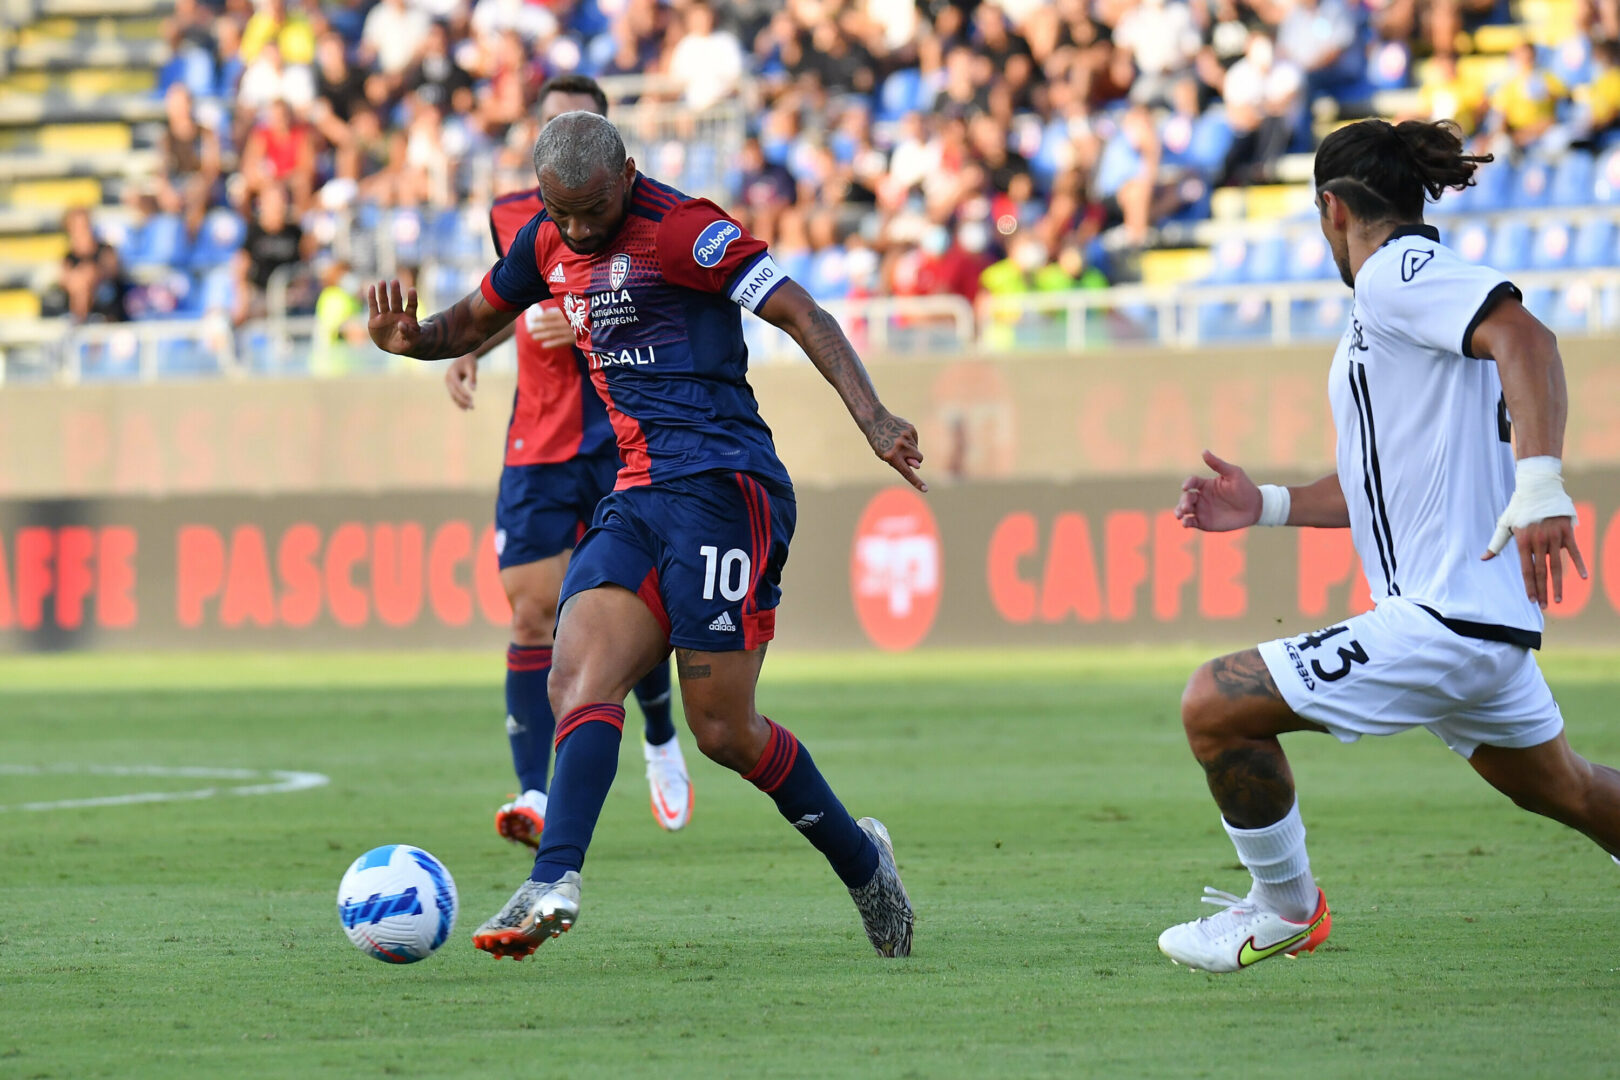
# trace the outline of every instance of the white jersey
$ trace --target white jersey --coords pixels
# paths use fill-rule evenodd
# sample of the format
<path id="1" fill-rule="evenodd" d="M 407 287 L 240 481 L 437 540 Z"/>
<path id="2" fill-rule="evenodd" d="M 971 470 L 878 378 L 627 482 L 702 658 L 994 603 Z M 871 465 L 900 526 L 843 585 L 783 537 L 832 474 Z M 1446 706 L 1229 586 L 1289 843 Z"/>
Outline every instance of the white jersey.
<path id="1" fill-rule="evenodd" d="M 1520 295 L 1500 272 L 1467 263 L 1439 242 L 1437 230 L 1427 225 L 1400 226 L 1364 263 L 1356 279 L 1350 325 L 1339 344 L 1330 372 L 1330 398 L 1337 429 L 1337 472 L 1349 510 L 1352 537 L 1376 602 L 1395 595 L 1425 608 L 1463 635 L 1539 648 L 1542 614 L 1526 595 L 1513 542 L 1491 561 L 1480 561 L 1514 489 L 1515 467 L 1510 428 L 1496 363 L 1471 357 L 1472 331 L 1502 297 Z"/>

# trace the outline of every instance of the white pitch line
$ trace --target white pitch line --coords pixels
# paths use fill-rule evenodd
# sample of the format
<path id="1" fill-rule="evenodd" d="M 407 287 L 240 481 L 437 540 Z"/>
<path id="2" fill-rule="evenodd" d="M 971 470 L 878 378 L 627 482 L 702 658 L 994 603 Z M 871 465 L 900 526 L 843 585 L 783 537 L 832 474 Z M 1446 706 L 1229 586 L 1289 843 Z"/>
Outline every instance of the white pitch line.
<path id="1" fill-rule="evenodd" d="M 246 781 L 265 779 L 270 782 L 225 787 L 215 786 L 176 792 L 141 792 L 99 797 L 24 803 L 11 806 L 0 806 L 0 812 L 102 807 L 171 801 L 196 800 L 223 795 L 254 796 L 302 791 L 329 784 L 329 777 L 313 772 L 184 766 L 61 764 L 46 766 L 0 764 L 0 775 L 28 776 L 61 775 L 129 776 Z"/>

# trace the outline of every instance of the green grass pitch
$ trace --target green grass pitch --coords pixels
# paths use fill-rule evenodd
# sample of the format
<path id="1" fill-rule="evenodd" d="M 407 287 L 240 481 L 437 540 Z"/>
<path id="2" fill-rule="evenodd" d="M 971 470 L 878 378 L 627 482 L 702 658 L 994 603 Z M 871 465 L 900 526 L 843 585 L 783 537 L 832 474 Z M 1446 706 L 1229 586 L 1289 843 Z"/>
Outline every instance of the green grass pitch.
<path id="1" fill-rule="evenodd" d="M 637 740 L 630 738 L 590 857 L 580 925 L 524 963 L 496 962 L 471 948 L 469 934 L 527 873 L 527 857 L 494 837 L 489 819 L 510 786 L 496 655 L 3 658 L 0 667 L 0 821 L 0 1077 L 1032 1077 L 1613 1077 L 1620 1053 L 1620 869 L 1580 837 L 1515 810 L 1426 733 L 1344 747 L 1319 735 L 1290 739 L 1315 868 L 1336 915 L 1333 936 L 1316 955 L 1218 978 L 1173 967 L 1154 947 L 1161 927 L 1211 910 L 1197 902 L 1201 886 L 1247 887 L 1179 731 L 1178 691 L 1202 651 L 1116 651 L 771 657 L 761 691 L 762 709 L 800 734 L 852 811 L 886 821 L 918 913 L 915 956 L 899 963 L 874 956 L 832 872 L 749 784 L 695 759 L 696 813 L 686 832 L 666 836 L 650 820 Z M 368 847 L 395 840 L 423 846 L 447 862 L 463 901 L 453 940 L 430 961 L 398 969 L 364 958 L 340 934 L 333 897 L 346 864 Z M 17 810 L 24 803 L 198 786 L 186 779 L 18 770 L 83 763 L 321 771 L 332 783 L 304 792 L 85 809 Z M 1620 658 L 1552 651 L 1546 662 L 1578 750 L 1620 764 Z"/>

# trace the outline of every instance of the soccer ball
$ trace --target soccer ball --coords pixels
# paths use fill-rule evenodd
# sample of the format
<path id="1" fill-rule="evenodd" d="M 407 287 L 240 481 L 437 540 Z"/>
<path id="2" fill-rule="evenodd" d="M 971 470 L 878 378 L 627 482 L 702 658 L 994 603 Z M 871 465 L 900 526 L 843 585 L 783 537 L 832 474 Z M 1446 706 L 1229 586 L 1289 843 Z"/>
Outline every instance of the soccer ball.
<path id="1" fill-rule="evenodd" d="M 354 862 L 341 881 L 337 901 L 340 923 L 352 944 L 379 961 L 400 964 L 423 960 L 444 944 L 453 930 L 458 910 L 457 888 L 448 870 L 430 853 L 410 845 L 396 844 L 373 848 Z"/>

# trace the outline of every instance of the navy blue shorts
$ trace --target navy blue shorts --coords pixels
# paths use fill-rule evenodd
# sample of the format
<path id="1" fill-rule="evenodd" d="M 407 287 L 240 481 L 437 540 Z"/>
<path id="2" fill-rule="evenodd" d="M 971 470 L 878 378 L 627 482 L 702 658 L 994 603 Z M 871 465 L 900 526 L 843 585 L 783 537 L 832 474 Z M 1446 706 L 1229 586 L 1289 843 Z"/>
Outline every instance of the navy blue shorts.
<path id="1" fill-rule="evenodd" d="M 495 545 L 500 569 L 551 558 L 575 547 L 591 522 L 598 503 L 612 490 L 619 467 L 616 448 L 604 454 L 580 456 L 562 463 L 503 467 L 495 515 Z"/>
<path id="2" fill-rule="evenodd" d="M 671 646 L 707 652 L 749 650 L 773 638 L 781 578 L 796 520 L 796 504 L 792 498 L 770 493 L 759 481 L 747 473 L 711 472 L 614 492 L 598 505 L 592 527 L 575 550 L 563 584 L 561 599 L 610 583 L 638 593 L 664 629 Z"/>

